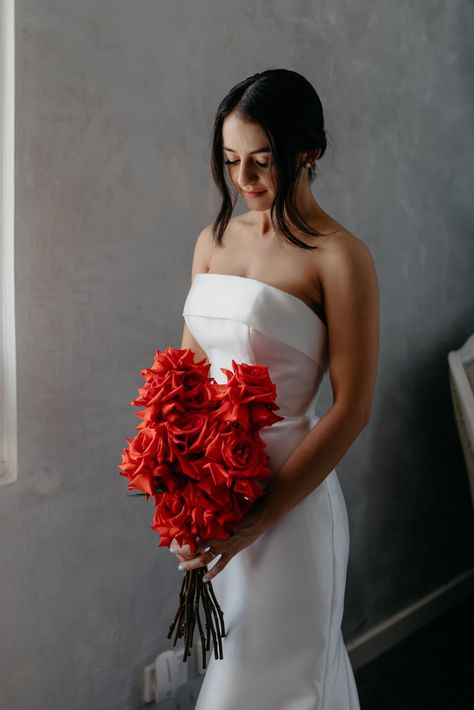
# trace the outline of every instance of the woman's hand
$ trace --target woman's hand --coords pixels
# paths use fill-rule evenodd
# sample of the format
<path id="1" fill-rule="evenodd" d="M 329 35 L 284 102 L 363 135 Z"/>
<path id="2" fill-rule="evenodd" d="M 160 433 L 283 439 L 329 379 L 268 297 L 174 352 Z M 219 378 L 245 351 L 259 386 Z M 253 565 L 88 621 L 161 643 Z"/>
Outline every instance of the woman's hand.
<path id="1" fill-rule="evenodd" d="M 188 544 L 180 547 L 174 538 L 169 549 L 180 559 L 184 571 L 195 569 L 208 565 L 216 556 L 221 555 L 220 559 L 206 574 L 203 580 L 210 581 L 221 571 L 236 554 L 256 540 L 259 536 L 273 524 L 265 514 L 265 495 L 255 501 L 253 506 L 243 517 L 239 523 L 235 526 L 233 535 L 226 539 L 214 539 L 198 540 L 199 546 L 197 552 L 193 554 Z M 215 554 L 204 549 L 210 546 Z"/>

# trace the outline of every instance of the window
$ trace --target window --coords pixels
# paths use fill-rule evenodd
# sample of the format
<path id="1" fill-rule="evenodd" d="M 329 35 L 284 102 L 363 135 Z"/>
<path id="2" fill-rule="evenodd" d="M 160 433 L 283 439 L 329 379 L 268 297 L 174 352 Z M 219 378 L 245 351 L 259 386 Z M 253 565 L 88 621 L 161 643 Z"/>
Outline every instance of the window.
<path id="1" fill-rule="evenodd" d="M 0 250 L 0 485 L 10 483 L 17 479 L 17 438 L 16 369 L 14 271 L 14 86 L 14 0 L 0 0 L 0 112 L 1 132 L 0 155 L 1 164 L 0 179 L 0 205 L 1 227 Z"/>

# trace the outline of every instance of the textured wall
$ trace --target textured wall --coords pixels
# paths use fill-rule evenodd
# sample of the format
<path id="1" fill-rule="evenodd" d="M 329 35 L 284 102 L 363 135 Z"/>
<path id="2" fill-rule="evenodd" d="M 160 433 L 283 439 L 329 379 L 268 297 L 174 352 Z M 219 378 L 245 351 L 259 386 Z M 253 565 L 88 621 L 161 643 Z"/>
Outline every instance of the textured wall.
<path id="1" fill-rule="evenodd" d="M 469 59 L 468 1 L 321 2 L 115 1 L 18 0 L 16 6 L 16 279 L 19 421 L 19 481 L 0 489 L 1 657 L 0 706 L 13 710 L 128 710 L 139 706 L 142 667 L 169 644 L 166 636 L 181 578 L 174 559 L 151 529 L 152 504 L 129 500 L 117 467 L 124 441 L 138 423 L 129 404 L 143 380 L 137 372 L 151 364 L 155 348 L 181 344 L 182 308 L 189 284 L 193 244 L 200 229 L 212 220 L 217 202 L 208 167 L 208 144 L 213 113 L 225 92 L 243 77 L 266 68 L 285 67 L 302 72 L 319 90 L 336 150 L 328 148 L 314 191 L 322 206 L 370 246 L 377 268 L 381 292 L 381 360 L 372 421 L 337 468 L 347 501 L 352 537 L 343 631 L 347 641 L 472 565 L 472 520 L 466 475 L 449 396 L 446 352 L 460 346 L 473 329 L 471 218 L 468 196 L 473 113 Z M 325 381 L 322 402 L 330 403 L 329 384 Z"/>

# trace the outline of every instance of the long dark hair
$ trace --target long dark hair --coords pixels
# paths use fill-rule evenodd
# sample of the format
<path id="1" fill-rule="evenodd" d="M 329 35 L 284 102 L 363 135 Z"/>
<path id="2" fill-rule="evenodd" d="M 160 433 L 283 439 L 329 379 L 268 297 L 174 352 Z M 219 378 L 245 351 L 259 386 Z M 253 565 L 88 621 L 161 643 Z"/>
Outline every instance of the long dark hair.
<path id="1" fill-rule="evenodd" d="M 293 224 L 304 233 L 313 236 L 321 236 L 320 232 L 312 229 L 295 207 L 295 186 L 301 171 L 304 167 L 301 163 L 300 151 L 321 151 L 319 158 L 324 155 L 327 145 L 327 135 L 324 125 L 323 109 L 319 96 L 310 82 L 299 73 L 284 69 L 270 69 L 246 78 L 231 89 L 218 106 L 211 136 L 211 169 L 214 180 L 222 197 L 221 208 L 213 224 L 212 231 L 214 241 L 221 247 L 224 232 L 230 220 L 238 195 L 236 191 L 232 200 L 228 188 L 224 161 L 222 128 L 224 119 L 233 111 L 242 120 L 259 124 L 266 133 L 272 150 L 272 161 L 275 169 L 277 189 L 270 213 L 275 232 L 301 248 L 314 249 L 318 247 L 307 245 L 293 234 L 285 220 L 285 210 Z M 312 183 L 316 177 L 315 161 L 307 176 Z"/>

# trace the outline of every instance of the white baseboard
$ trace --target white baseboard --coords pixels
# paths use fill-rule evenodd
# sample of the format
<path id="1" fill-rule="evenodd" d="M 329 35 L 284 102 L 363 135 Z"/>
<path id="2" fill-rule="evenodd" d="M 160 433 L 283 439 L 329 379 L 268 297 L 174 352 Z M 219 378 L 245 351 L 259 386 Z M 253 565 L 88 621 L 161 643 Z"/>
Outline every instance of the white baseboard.
<path id="1" fill-rule="evenodd" d="M 473 567 L 432 592 L 361 635 L 352 639 L 345 644 L 354 670 L 366 664 L 380 655 L 460 602 L 474 592 L 474 569 Z"/>

